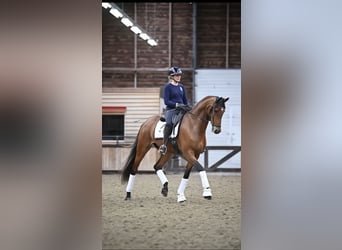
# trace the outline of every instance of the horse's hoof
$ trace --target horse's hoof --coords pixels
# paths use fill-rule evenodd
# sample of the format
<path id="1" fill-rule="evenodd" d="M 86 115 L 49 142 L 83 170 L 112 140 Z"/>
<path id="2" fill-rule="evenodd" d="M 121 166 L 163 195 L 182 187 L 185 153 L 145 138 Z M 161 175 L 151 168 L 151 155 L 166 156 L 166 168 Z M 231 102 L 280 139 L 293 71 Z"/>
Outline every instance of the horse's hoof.
<path id="1" fill-rule="evenodd" d="M 165 182 L 161 191 L 161 194 L 165 197 L 167 197 L 168 193 L 168 182 L 166 182 L 166 184 Z"/>
<path id="2" fill-rule="evenodd" d="M 203 190 L 203 197 L 206 199 L 210 200 L 212 196 L 212 193 L 210 188 L 209 187 Z"/>
<path id="3" fill-rule="evenodd" d="M 131 200 L 131 194 L 132 193 L 128 192 L 127 191 L 125 200 Z"/>
<path id="4" fill-rule="evenodd" d="M 168 190 L 164 188 L 163 188 L 161 192 L 161 194 L 165 197 L 167 197 L 168 193 Z"/>

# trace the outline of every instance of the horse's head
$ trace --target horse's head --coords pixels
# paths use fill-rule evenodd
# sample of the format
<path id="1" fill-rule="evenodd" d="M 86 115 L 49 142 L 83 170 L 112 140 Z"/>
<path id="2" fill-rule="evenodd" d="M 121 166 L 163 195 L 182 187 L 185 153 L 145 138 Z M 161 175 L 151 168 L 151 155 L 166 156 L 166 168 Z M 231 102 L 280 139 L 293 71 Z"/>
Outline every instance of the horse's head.
<path id="1" fill-rule="evenodd" d="M 210 109 L 210 121 L 212 126 L 212 130 L 215 134 L 219 134 L 221 131 L 221 125 L 222 117 L 225 111 L 225 101 L 226 103 L 229 99 L 229 97 L 225 98 L 221 97 L 217 97 Z"/>

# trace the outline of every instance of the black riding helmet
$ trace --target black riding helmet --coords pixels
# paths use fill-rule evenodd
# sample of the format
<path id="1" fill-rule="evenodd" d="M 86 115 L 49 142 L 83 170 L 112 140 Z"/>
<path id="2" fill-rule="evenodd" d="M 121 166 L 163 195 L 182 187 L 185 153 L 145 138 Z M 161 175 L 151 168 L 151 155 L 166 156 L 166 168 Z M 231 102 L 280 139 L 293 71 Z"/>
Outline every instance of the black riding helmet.
<path id="1" fill-rule="evenodd" d="M 182 74 L 182 70 L 178 67 L 171 67 L 169 70 L 169 76 L 179 75 Z"/>

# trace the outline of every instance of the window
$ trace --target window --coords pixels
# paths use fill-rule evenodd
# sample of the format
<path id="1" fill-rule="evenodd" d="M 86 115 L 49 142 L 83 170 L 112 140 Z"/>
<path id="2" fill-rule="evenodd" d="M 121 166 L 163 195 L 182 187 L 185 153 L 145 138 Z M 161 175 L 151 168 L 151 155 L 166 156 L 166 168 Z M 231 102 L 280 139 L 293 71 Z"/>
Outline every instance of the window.
<path id="1" fill-rule="evenodd" d="M 125 122 L 124 124 L 125 117 L 124 112 L 126 111 L 126 107 L 103 107 L 102 110 L 103 110 L 102 117 L 102 140 L 124 140 Z"/>

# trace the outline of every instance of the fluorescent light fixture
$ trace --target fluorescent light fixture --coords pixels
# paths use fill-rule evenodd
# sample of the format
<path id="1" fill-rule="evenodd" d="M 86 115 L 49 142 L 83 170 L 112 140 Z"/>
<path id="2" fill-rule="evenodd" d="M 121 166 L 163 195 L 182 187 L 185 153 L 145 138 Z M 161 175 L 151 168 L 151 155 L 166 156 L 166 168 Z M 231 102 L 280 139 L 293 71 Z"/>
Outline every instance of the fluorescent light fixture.
<path id="1" fill-rule="evenodd" d="M 116 17 L 116 18 L 120 18 L 124 16 L 123 15 L 118 9 L 114 8 L 113 7 L 110 11 L 110 13 Z"/>
<path id="2" fill-rule="evenodd" d="M 136 34 L 140 34 L 142 32 L 141 29 L 136 26 L 132 26 L 130 29 Z"/>
<path id="3" fill-rule="evenodd" d="M 142 40 L 147 40 L 151 38 L 145 33 L 142 33 L 138 36 L 140 36 L 140 38 L 144 39 Z"/>
<path id="4" fill-rule="evenodd" d="M 146 42 L 152 46 L 156 46 L 157 44 L 157 43 L 154 39 L 150 39 Z"/>
<path id="5" fill-rule="evenodd" d="M 102 3 L 102 8 L 103 6 L 106 10 L 107 9 L 112 7 L 111 4 L 107 3 Z"/>
<path id="6" fill-rule="evenodd" d="M 137 35 L 142 39 L 146 41 L 151 46 L 157 46 L 158 44 L 155 40 L 148 35 L 146 31 L 145 31 L 138 25 L 122 10 L 114 3 L 112 2 L 110 3 L 102 3 L 102 7 L 106 9 L 110 9 L 109 12 L 114 16 L 119 19 L 121 19 L 120 21 L 133 32 Z"/>
<path id="7" fill-rule="evenodd" d="M 121 19 L 121 21 L 124 25 L 128 27 L 133 26 L 133 23 L 126 17 L 125 17 Z"/>

